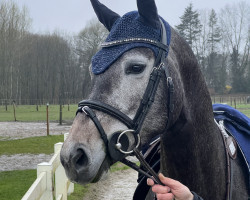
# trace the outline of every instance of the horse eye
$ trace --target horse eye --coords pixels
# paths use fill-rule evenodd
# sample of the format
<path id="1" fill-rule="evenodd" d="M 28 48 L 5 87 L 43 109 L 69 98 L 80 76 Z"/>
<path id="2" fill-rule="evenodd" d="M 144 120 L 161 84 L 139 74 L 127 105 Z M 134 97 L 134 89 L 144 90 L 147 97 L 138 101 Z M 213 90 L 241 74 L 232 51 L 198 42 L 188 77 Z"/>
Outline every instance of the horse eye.
<path id="1" fill-rule="evenodd" d="M 139 64 L 135 64 L 137 65 L 132 65 L 128 67 L 127 66 L 126 73 L 127 74 L 138 74 L 143 72 L 145 68 L 145 65 Z"/>

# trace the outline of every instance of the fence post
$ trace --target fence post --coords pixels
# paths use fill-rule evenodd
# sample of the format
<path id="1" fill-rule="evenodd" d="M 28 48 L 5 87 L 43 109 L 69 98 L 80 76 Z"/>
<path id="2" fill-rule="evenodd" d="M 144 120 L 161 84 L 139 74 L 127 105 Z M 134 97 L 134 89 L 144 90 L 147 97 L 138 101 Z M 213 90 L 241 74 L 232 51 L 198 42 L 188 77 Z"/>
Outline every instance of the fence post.
<path id="1" fill-rule="evenodd" d="M 8 110 L 7 99 L 5 102 L 5 110 L 7 111 Z"/>
<path id="2" fill-rule="evenodd" d="M 236 99 L 234 97 L 234 106 L 236 110 Z"/>
<path id="3" fill-rule="evenodd" d="M 17 121 L 16 118 L 16 110 L 15 101 L 13 101 L 13 105 L 14 117 L 15 123 Z"/>
<path id="4" fill-rule="evenodd" d="M 60 103 L 60 107 L 59 120 L 59 124 L 62 125 L 62 105 Z"/>
<path id="5" fill-rule="evenodd" d="M 64 169 L 60 162 L 60 151 L 62 147 L 63 143 L 59 141 L 59 143 L 54 144 L 54 154 L 52 158 L 51 158 L 49 162 L 44 162 L 37 165 L 37 178 L 23 197 L 22 200 L 33 200 L 37 199 L 42 200 L 67 200 L 67 196 L 72 193 L 74 192 L 74 184 L 69 181 L 67 177 Z M 63 135 L 65 140 L 68 134 L 69 133 L 67 133 Z"/>
<path id="6" fill-rule="evenodd" d="M 47 120 L 47 136 L 49 136 L 49 104 L 48 102 L 46 106 Z"/>
<path id="7" fill-rule="evenodd" d="M 62 165 L 59 165 L 56 171 L 55 172 L 55 197 L 57 200 L 57 197 L 61 195 L 62 196 L 61 200 L 67 200 L 67 184 L 68 180 L 66 176 L 65 171 Z"/>
<path id="8" fill-rule="evenodd" d="M 53 177 L 52 173 L 53 171 L 52 166 L 51 164 L 47 162 L 44 162 L 37 165 L 37 178 L 40 174 L 41 173 L 45 172 L 46 174 L 46 191 L 42 196 L 40 199 L 41 200 L 53 200 Z"/>

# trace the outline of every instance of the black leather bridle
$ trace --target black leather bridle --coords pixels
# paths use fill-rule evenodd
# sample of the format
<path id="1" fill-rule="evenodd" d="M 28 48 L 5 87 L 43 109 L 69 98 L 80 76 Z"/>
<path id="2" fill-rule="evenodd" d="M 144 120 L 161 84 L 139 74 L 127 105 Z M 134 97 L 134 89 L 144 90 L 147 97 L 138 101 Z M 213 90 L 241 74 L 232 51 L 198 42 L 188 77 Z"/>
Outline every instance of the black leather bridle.
<path id="1" fill-rule="evenodd" d="M 94 123 L 100 135 L 106 146 L 107 152 L 114 162 L 120 161 L 138 171 L 146 176 L 151 178 L 153 176 L 156 182 L 161 183 L 157 175 L 145 161 L 142 156 L 137 147 L 140 145 L 140 138 L 139 134 L 143 124 L 145 118 L 154 100 L 156 93 L 161 77 L 165 74 L 167 80 L 168 92 L 168 119 L 166 128 L 168 129 L 171 123 L 173 110 L 174 108 L 173 99 L 174 85 L 168 69 L 166 65 L 166 56 L 169 50 L 167 43 L 167 36 L 165 27 L 161 19 L 161 42 L 156 41 L 144 38 L 133 38 L 110 42 L 105 43 L 101 46 L 104 48 L 134 42 L 139 43 L 137 42 L 147 43 L 155 46 L 159 48 L 159 51 L 155 61 L 154 66 L 150 75 L 148 83 L 142 99 L 136 113 L 134 118 L 132 119 L 122 112 L 112 106 L 99 101 L 91 100 L 84 100 L 79 102 L 78 109 L 76 113 L 77 115 L 80 112 L 86 114 Z M 109 115 L 118 120 L 128 127 L 128 130 L 122 131 L 124 132 L 119 131 L 112 134 L 110 140 L 108 140 L 107 135 L 104 130 L 94 111 L 92 110 L 97 110 L 105 113 Z M 143 171 L 133 163 L 127 160 L 126 157 L 129 155 L 135 155 L 148 171 L 147 173 Z M 132 133 L 134 136 L 135 144 L 132 150 L 128 152 L 129 145 L 128 138 L 125 136 Z"/>

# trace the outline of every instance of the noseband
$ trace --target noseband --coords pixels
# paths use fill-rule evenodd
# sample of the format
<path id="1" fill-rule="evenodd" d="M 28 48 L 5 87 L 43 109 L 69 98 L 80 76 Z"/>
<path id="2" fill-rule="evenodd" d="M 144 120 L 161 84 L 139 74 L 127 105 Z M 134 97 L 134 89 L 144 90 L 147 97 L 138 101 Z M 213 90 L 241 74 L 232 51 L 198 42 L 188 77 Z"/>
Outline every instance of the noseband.
<path id="1" fill-rule="evenodd" d="M 80 112 L 86 114 L 94 123 L 100 135 L 106 146 L 107 152 L 111 158 L 115 161 L 120 161 L 138 171 L 146 176 L 152 178 L 152 175 L 156 182 L 160 184 L 161 183 L 157 175 L 146 162 L 141 154 L 138 149 L 140 142 L 140 138 L 139 134 L 146 116 L 154 100 L 159 83 L 161 78 L 164 73 L 167 79 L 168 93 L 168 119 L 166 128 L 168 129 L 171 123 L 173 110 L 174 109 L 173 100 L 174 85 L 168 69 L 166 65 L 166 59 L 165 55 L 167 55 L 169 48 L 167 44 L 167 36 L 165 27 L 161 19 L 161 42 L 156 41 L 144 38 L 133 38 L 121 40 L 117 41 L 107 42 L 102 45 L 103 48 L 106 48 L 118 45 L 130 43 L 134 42 L 139 43 L 147 43 L 155 46 L 159 48 L 159 51 L 155 61 L 154 66 L 150 75 L 149 81 L 141 101 L 134 118 L 132 119 L 122 112 L 112 106 L 99 101 L 91 100 L 84 100 L 79 102 L 78 109 L 76 113 L 77 115 Z M 104 130 L 100 122 L 96 116 L 93 110 L 97 110 L 105 113 L 109 115 L 118 120 L 128 127 L 128 130 L 121 132 L 117 132 L 113 133 L 110 140 L 108 140 L 107 135 Z M 129 155 L 134 155 L 138 158 L 142 165 L 148 169 L 149 173 L 143 171 L 135 164 L 127 160 L 126 157 Z M 133 134 L 135 142 L 133 150 L 127 152 L 129 144 L 128 139 L 126 136 L 128 134 Z"/>

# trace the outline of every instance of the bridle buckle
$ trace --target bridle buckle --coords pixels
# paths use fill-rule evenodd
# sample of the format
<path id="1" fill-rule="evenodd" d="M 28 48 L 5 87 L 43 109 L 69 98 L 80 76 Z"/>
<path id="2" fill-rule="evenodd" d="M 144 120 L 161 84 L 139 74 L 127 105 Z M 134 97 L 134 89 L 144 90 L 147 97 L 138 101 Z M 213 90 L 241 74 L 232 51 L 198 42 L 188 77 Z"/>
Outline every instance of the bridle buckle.
<path id="1" fill-rule="evenodd" d="M 89 107 L 87 106 L 85 106 L 81 108 L 84 113 L 88 116 L 89 115 L 86 111 L 85 108 Z"/>

